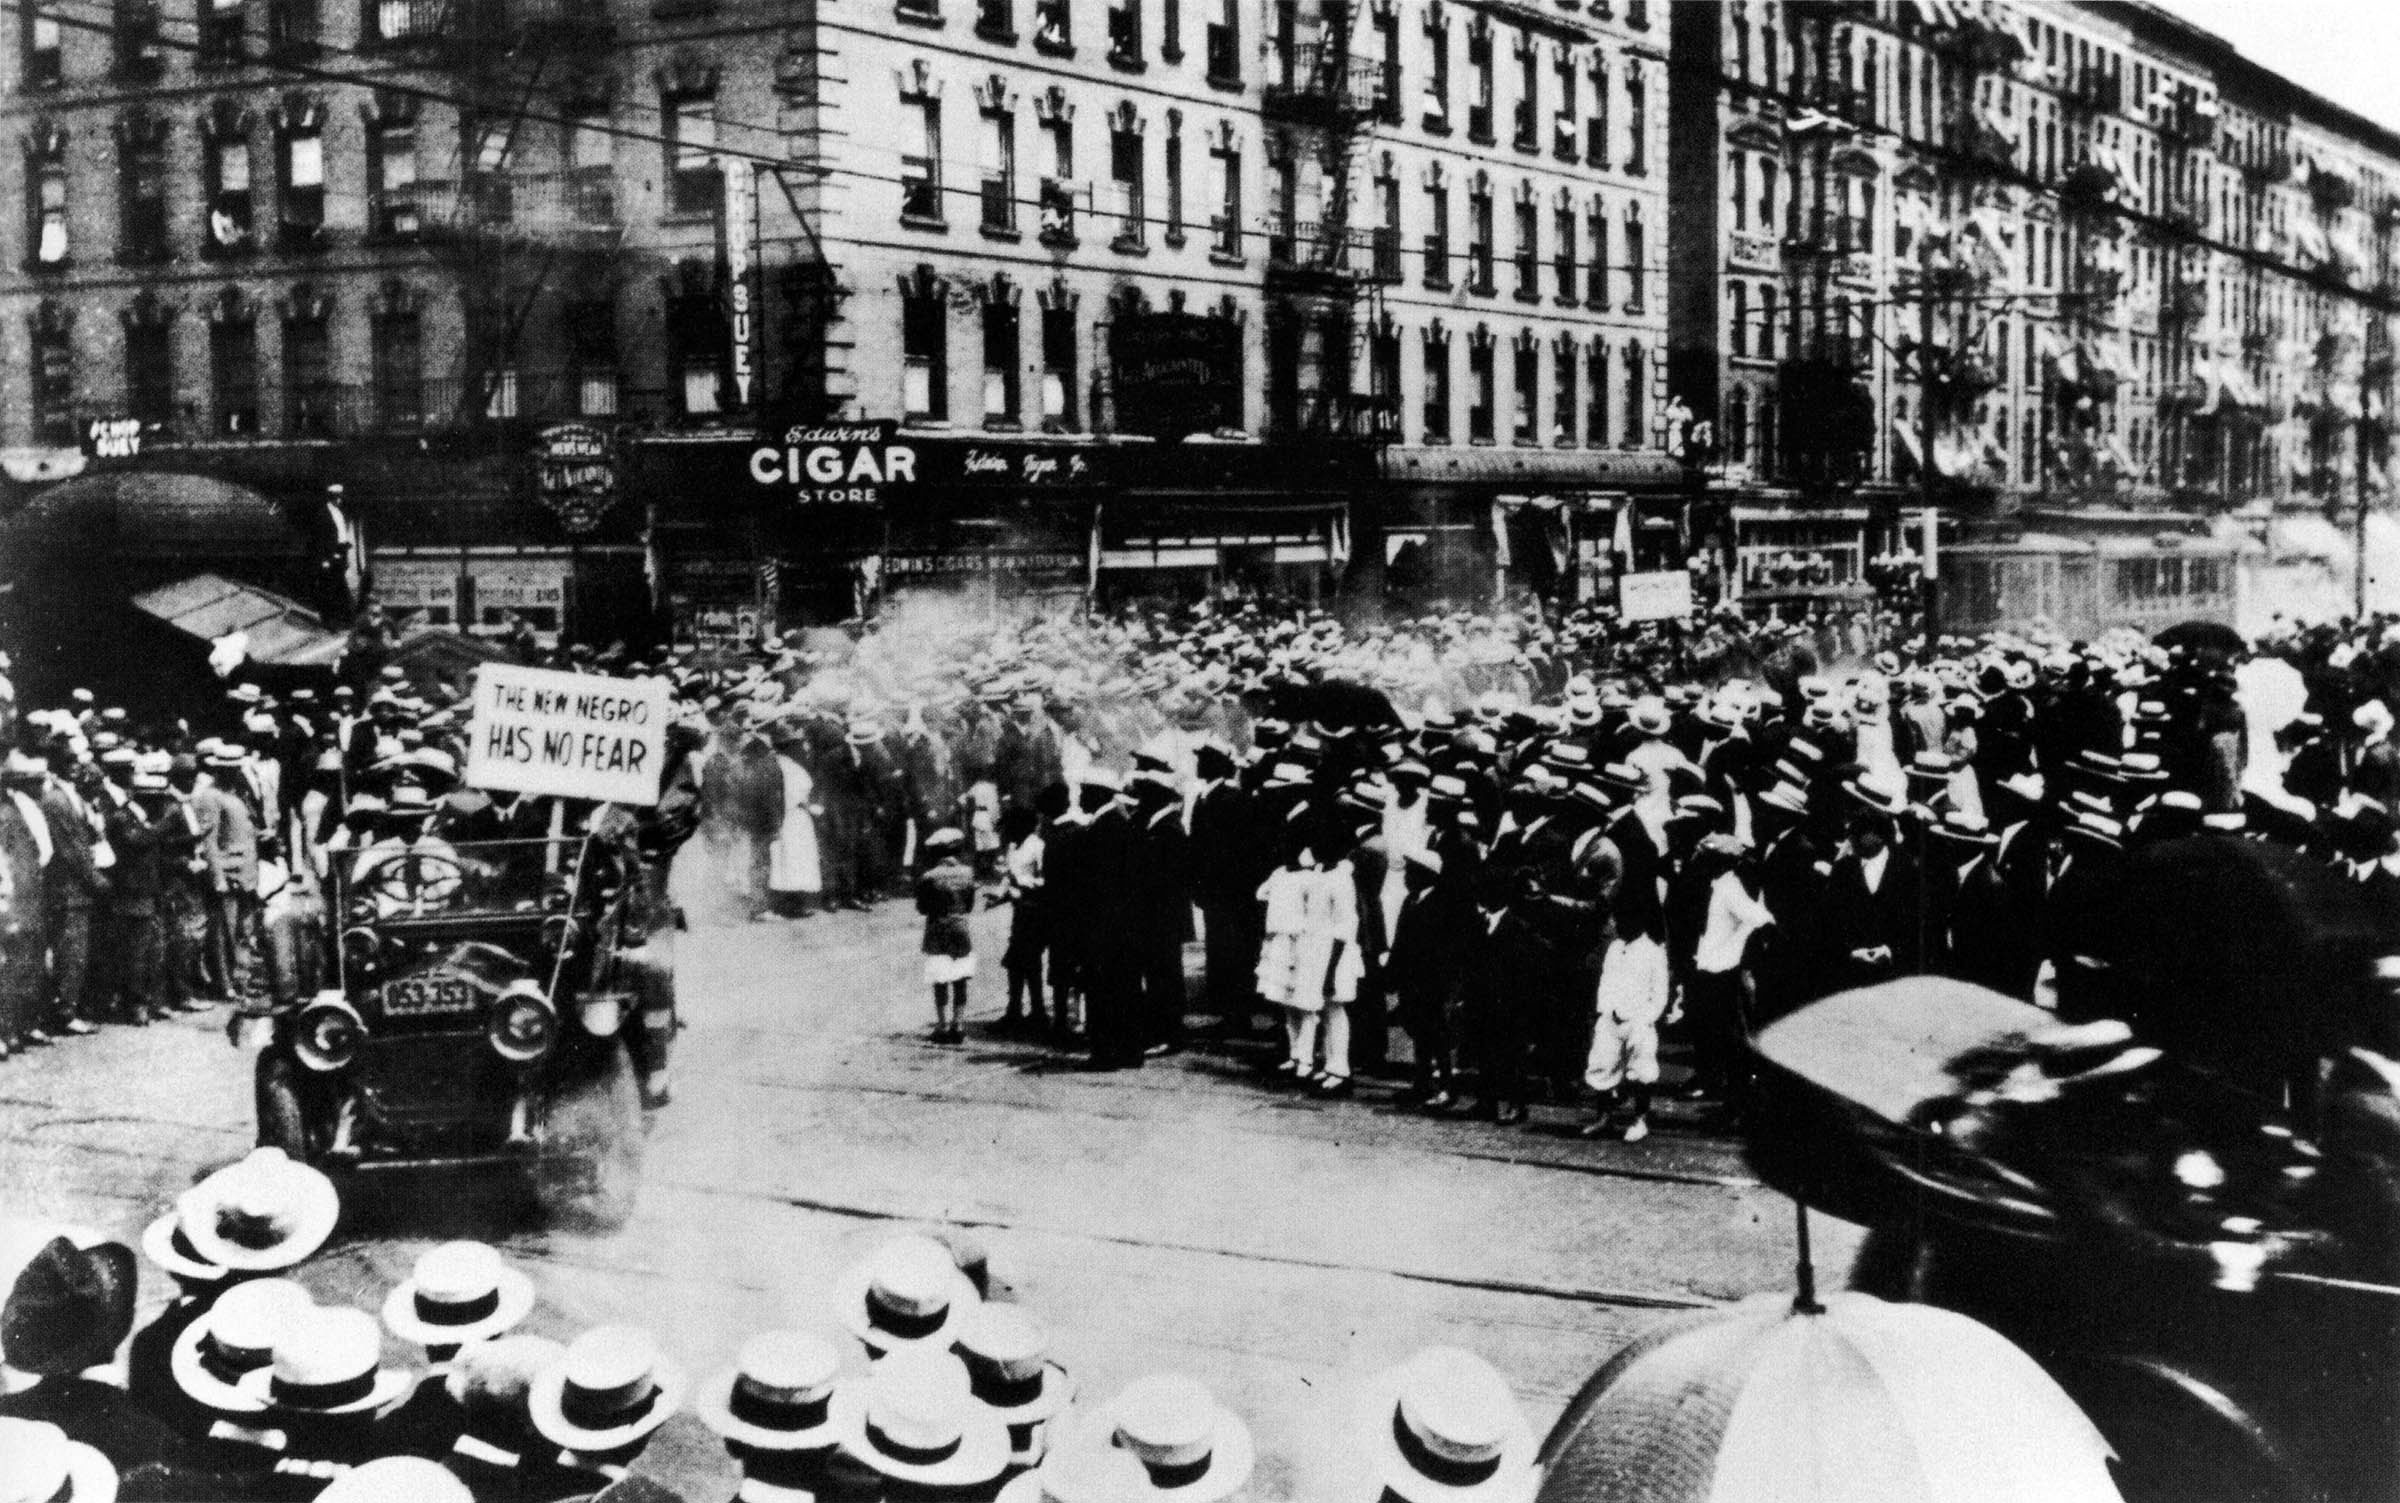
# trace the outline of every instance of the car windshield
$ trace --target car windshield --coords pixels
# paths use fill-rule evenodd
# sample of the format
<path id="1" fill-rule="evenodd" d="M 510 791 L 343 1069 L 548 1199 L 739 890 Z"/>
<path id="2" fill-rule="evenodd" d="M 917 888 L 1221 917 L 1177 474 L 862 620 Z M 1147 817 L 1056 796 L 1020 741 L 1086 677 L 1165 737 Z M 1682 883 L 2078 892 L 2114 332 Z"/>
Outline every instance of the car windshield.
<path id="1" fill-rule="evenodd" d="M 407 836 L 393 835 L 335 856 L 335 877 L 341 888 L 342 909 L 354 923 L 565 911 L 580 870 L 585 890 L 614 873 L 614 854 L 605 844 L 578 836 L 456 843 L 429 832 Z"/>

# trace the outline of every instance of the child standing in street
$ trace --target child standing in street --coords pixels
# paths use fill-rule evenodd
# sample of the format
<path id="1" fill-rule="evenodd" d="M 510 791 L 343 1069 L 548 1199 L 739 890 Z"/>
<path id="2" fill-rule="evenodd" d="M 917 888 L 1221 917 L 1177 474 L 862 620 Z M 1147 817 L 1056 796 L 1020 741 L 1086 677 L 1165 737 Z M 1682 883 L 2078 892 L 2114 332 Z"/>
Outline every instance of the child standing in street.
<path id="1" fill-rule="evenodd" d="M 967 984 L 975 968 L 969 917 L 974 910 L 978 887 L 974 873 L 963 857 L 964 835 L 954 827 L 943 827 L 925 839 L 925 854 L 929 864 L 917 881 L 916 904 L 925 921 L 921 948 L 925 958 L 925 978 L 933 990 L 936 1019 L 932 1042 L 953 1046 L 962 1043 Z"/>

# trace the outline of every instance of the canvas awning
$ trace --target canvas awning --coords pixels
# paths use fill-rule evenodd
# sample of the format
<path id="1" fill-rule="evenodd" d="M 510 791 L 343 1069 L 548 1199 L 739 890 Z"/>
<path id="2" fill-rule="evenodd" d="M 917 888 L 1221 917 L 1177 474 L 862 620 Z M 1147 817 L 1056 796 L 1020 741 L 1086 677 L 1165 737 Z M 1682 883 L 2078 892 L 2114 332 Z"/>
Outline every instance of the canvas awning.
<path id="1" fill-rule="evenodd" d="M 45 488 L 0 522 L 0 557 L 59 549 L 133 557 L 299 557 L 307 552 L 307 539 L 279 505 L 253 489 L 207 476 L 166 472 L 122 471 L 86 475 Z"/>
<path id="2" fill-rule="evenodd" d="M 132 600 L 137 609 L 202 641 L 212 643 L 238 633 L 244 638 L 247 659 L 275 666 L 332 667 L 340 660 L 346 645 L 346 636 L 327 627 L 322 618 L 295 602 L 268 591 L 212 574 L 202 574 L 153 590 Z"/>

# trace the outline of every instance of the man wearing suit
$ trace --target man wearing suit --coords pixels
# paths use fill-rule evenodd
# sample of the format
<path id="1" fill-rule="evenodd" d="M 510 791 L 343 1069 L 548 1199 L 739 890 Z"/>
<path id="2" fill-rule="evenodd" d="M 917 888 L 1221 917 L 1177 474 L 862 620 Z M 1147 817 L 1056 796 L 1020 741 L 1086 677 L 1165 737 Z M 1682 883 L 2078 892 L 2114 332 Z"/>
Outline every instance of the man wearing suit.
<path id="1" fill-rule="evenodd" d="M 1918 973 L 1922 948 L 1920 929 L 1921 903 L 1917 854 L 1895 844 L 1896 797 L 1851 784 L 1851 795 L 1861 803 L 1848 819 L 1848 852 L 1836 861 L 1827 883 L 1822 916 L 1835 991 Z"/>
<path id="2" fill-rule="evenodd" d="M 1132 789 L 1135 802 L 1136 835 L 1131 848 L 1125 903 L 1135 953 L 1140 1041 L 1146 1052 L 1161 1053 L 1182 1044 L 1184 1003 L 1183 946 L 1190 933 L 1189 839 L 1183 827 L 1181 802 L 1163 761 L 1142 755 Z"/>
<path id="3" fill-rule="evenodd" d="M 108 912 L 112 960 L 116 970 L 120 1011 L 127 1021 L 144 1023 L 168 1018 L 167 887 L 177 874 L 170 869 L 170 846 L 182 840 L 184 815 L 162 770 L 134 770 L 134 759 L 127 755 L 121 764 L 126 785 L 109 789 L 112 806 L 106 814 L 107 838 L 117 857 Z"/>
<path id="4" fill-rule="evenodd" d="M 1237 765 L 1230 754 L 1215 744 L 1202 744 L 1194 756 L 1201 785 L 1190 814 L 1193 894 L 1203 917 L 1205 956 L 1205 994 L 1208 1007 L 1232 1027 L 1246 1022 L 1255 988 L 1255 973 L 1260 943 L 1256 892 L 1264 874 L 1257 871 L 1255 813 L 1251 794 L 1235 779 Z"/>
<path id="5" fill-rule="evenodd" d="M 1398 1020 L 1410 1037 L 1416 1064 L 1412 1096 L 1426 1111 L 1439 1113 L 1453 1105 L 1455 1046 L 1451 1022 L 1472 938 L 1472 905 L 1458 883 L 1444 880 L 1444 859 L 1420 845 L 1409 850 L 1403 858 L 1406 891 L 1393 926 L 1386 971 L 1393 979 Z"/>
<path id="6" fill-rule="evenodd" d="M 1997 861 L 2000 839 L 1980 817 L 1953 811 L 1934 827 L 1927 855 L 1937 860 L 1946 855 L 1955 872 L 1944 888 L 1948 899 L 1939 966 L 1943 974 L 2023 998 L 2013 957 L 2014 948 L 2006 926 L 2010 923 L 2009 896 Z"/>
<path id="7" fill-rule="evenodd" d="M 1077 845 L 1084 902 L 1070 917 L 1069 925 L 1083 930 L 1082 964 L 1089 1066 L 1097 1071 L 1141 1067 L 1146 1049 L 1142 1011 L 1142 952 L 1133 900 L 1137 893 L 1143 820 L 1128 797 L 1114 796 L 1095 813 Z"/>
<path id="8" fill-rule="evenodd" d="M 93 909 L 109 884 L 97 867 L 92 810 L 72 784 L 51 772 L 46 762 L 37 799 L 50 828 L 54 851 L 46 882 L 52 990 L 52 1027 L 70 1034 L 86 1034 L 96 1030 L 88 1015 Z"/>
<path id="9" fill-rule="evenodd" d="M 29 762 L 19 753 L 11 752 L 6 762 L 7 781 L 0 797 L 0 1059 L 27 1046 L 49 1042 L 40 1014 L 47 1001 L 49 978 L 45 962 L 47 910 L 44 877 L 52 853 L 47 821 L 24 786 Z"/>
<path id="10" fill-rule="evenodd" d="M 246 763 L 238 749 L 220 743 L 208 748 L 191 799 L 191 810 L 200 828 L 199 857 L 208 924 L 205 970 L 213 995 L 236 999 L 244 994 L 250 982 L 247 951 L 257 900 L 260 817 L 250 801 L 238 792 Z"/>

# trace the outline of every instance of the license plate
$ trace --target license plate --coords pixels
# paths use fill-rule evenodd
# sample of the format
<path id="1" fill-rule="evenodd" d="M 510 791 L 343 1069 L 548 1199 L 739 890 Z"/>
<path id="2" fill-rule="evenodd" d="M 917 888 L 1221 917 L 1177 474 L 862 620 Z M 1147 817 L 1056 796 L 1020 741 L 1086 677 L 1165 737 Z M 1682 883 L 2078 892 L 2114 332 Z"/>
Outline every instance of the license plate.
<path id="1" fill-rule="evenodd" d="M 476 1001 L 475 991 L 464 979 L 447 976 L 405 978 L 388 983 L 383 990 L 383 1011 L 390 1016 L 418 1016 L 472 1010 Z"/>

